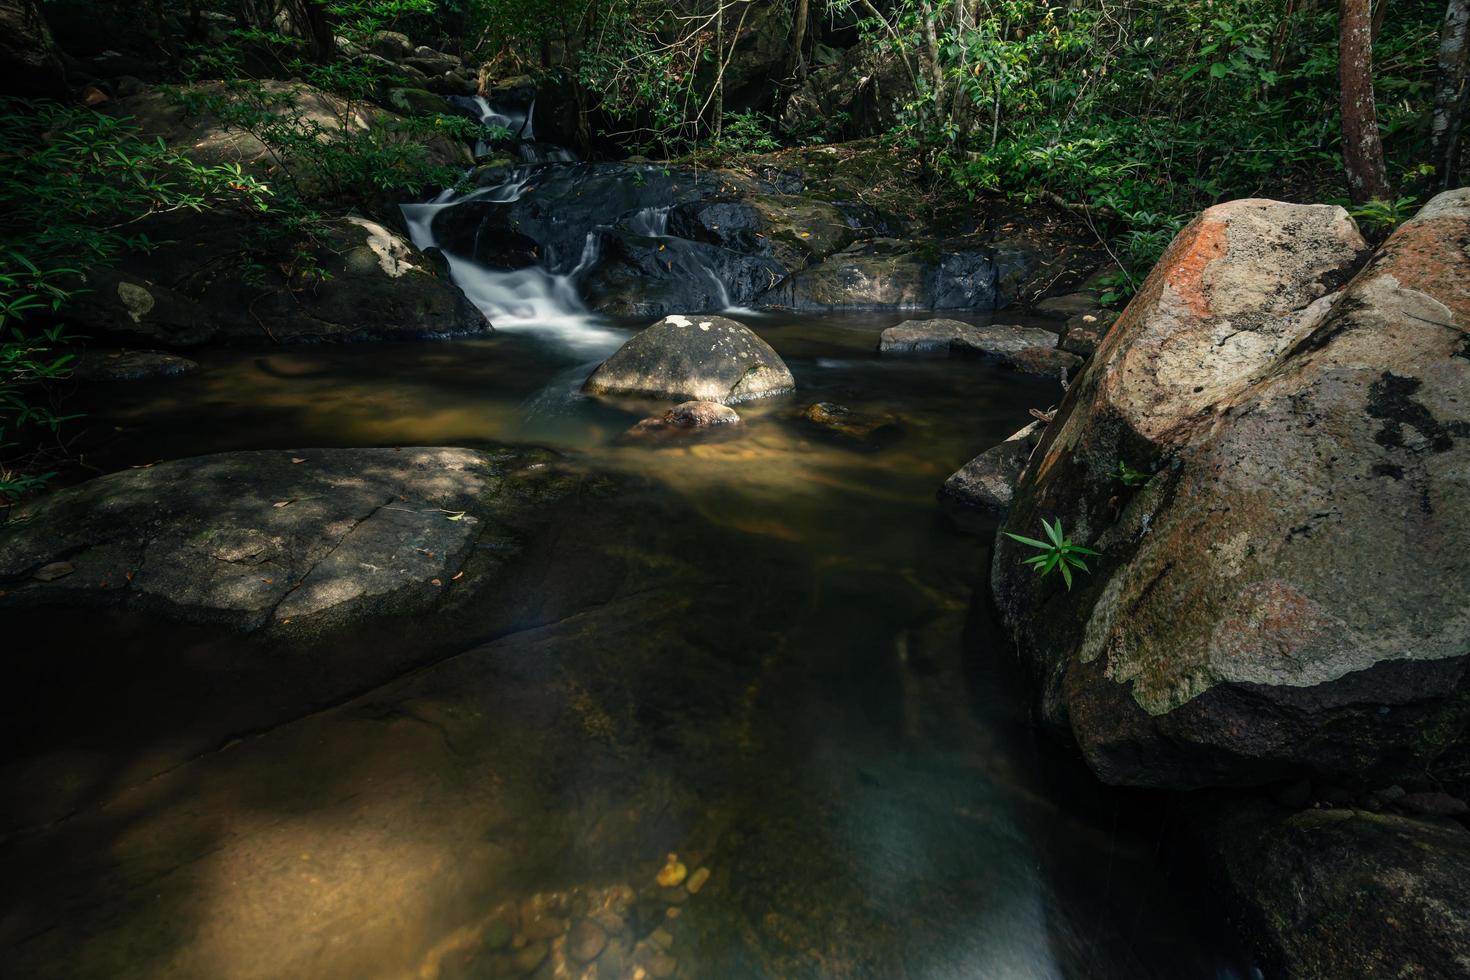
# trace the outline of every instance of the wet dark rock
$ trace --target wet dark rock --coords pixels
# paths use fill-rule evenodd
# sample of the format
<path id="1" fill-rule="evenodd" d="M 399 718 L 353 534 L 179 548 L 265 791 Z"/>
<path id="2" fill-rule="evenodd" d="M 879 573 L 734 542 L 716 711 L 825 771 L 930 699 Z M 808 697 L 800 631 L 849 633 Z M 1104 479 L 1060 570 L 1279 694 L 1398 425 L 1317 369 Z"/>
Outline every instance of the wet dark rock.
<path id="1" fill-rule="evenodd" d="M 942 502 L 964 508 L 971 508 L 990 514 L 1002 514 L 1010 504 L 1013 489 L 1041 436 L 1043 426 L 1038 420 L 1016 432 L 1005 441 L 983 452 L 945 480 L 939 492 Z"/>
<path id="2" fill-rule="evenodd" d="M 590 305 L 604 313 L 628 317 L 661 316 L 681 310 L 720 310 L 733 305 L 746 306 L 784 274 L 785 268 L 773 259 L 757 255 L 745 255 L 713 245 L 676 238 L 642 236 L 626 232 L 609 232 L 602 234 L 601 258 L 595 270 L 585 277 L 584 285 Z"/>
<path id="3" fill-rule="evenodd" d="M 906 105 L 914 99 L 913 83 L 899 56 L 872 45 L 860 44 L 839 53 L 831 63 L 815 65 L 788 101 L 781 120 L 783 130 L 793 136 L 817 135 L 828 139 L 870 136 L 887 131 L 901 119 Z M 828 120 L 844 120 L 836 127 Z"/>
<path id="4" fill-rule="evenodd" d="M 890 441 L 902 434 L 902 422 L 892 415 L 859 412 L 839 404 L 828 402 L 820 402 L 809 406 L 802 412 L 802 419 L 823 432 L 850 442 L 873 444 Z"/>
<path id="5" fill-rule="evenodd" d="M 78 361 L 73 376 L 80 380 L 91 381 L 128 381 L 180 375 L 198 369 L 198 363 L 183 357 L 159 351 L 137 350 L 94 350 L 86 352 Z"/>
<path id="6" fill-rule="evenodd" d="M 69 320 L 91 336 L 180 348 L 222 343 L 287 343 L 439 338 L 490 333 L 490 324 L 434 262 L 385 225 L 360 217 L 336 218 L 322 226 L 310 252 L 327 277 L 287 278 L 280 268 L 266 265 L 253 283 L 236 273 L 242 261 L 238 229 L 207 215 L 180 212 L 144 226 L 162 245 L 145 255 L 125 257 L 116 267 L 88 271 L 85 286 L 70 307 Z"/>
<path id="7" fill-rule="evenodd" d="M 389 90 L 387 100 L 388 106 L 396 111 L 409 116 L 430 116 L 447 113 L 448 107 L 444 96 L 422 88 L 396 87 Z"/>
<path id="8" fill-rule="evenodd" d="M 381 30 L 375 32 L 365 40 L 367 49 L 378 56 L 392 60 L 400 60 L 414 56 L 415 47 L 409 37 L 403 33 L 387 30 Z"/>
<path id="9" fill-rule="evenodd" d="M 1259 955 L 1267 976 L 1392 978 L 1462 976 L 1470 959 L 1470 922 L 1463 913 L 1470 905 L 1470 833 L 1460 826 L 1347 809 L 1306 809 L 1288 815 L 1264 803 L 1230 803 L 1201 821 L 1200 837 L 1227 904 Z"/>
<path id="10" fill-rule="evenodd" d="M 686 401 L 712 401 L 727 405 L 795 390 L 794 378 L 777 353 L 750 329 L 733 320 L 713 315 L 682 316 L 670 314 L 634 336 L 594 371 L 583 388 L 591 394 L 647 397 Z"/>
<path id="11" fill-rule="evenodd" d="M 1458 244 L 1470 228 L 1470 189 L 1441 194 L 1394 234 L 1360 273 L 1369 250 L 1344 210 L 1247 199 L 1212 208 L 1181 232 L 1072 388 L 1015 491 L 1004 529 L 1034 536 L 1042 520 L 1059 520 L 1073 540 L 1105 554 L 1070 592 L 1021 565 L 1029 550 L 998 538 L 991 578 L 996 602 L 1038 681 L 1043 717 L 1072 731 L 1093 770 L 1108 782 L 1177 787 L 1270 782 L 1306 774 L 1351 788 L 1414 777 L 1465 752 L 1470 720 L 1470 665 L 1464 612 L 1470 601 L 1462 557 L 1470 548 L 1470 488 L 1459 475 L 1470 469 L 1470 405 L 1456 393 L 1470 389 L 1465 329 L 1470 320 L 1470 261 Z M 1117 476 L 1120 463 L 1157 473 L 1143 488 L 1125 488 Z"/>
<path id="12" fill-rule="evenodd" d="M 545 452 L 430 449 L 344 449 L 236 452 L 180 460 L 103 476 L 40 498 L 20 511 L 25 520 L 0 528 L 0 608 L 123 606 L 183 620 L 220 623 L 242 631 L 276 631 L 313 637 L 375 617 L 440 608 L 478 590 L 513 551 L 497 558 L 477 548 L 536 521 L 535 508 L 556 500 L 560 492 Z M 35 580 L 33 571 L 65 557 L 76 573 L 49 581 Z"/>
<path id="13" fill-rule="evenodd" d="M 998 289 L 997 271 L 990 248 L 978 243 L 920 243 L 891 239 L 878 239 L 849 247 L 804 270 L 795 273 L 761 299 L 766 304 L 802 311 L 882 309 L 925 309 L 958 308 L 992 310 L 1005 301 Z"/>

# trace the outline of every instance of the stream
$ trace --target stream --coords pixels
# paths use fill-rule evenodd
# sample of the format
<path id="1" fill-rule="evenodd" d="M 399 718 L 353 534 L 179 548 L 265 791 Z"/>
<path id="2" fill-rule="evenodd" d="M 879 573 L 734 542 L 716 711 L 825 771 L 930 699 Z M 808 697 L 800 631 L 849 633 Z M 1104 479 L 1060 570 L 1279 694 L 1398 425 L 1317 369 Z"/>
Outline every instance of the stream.
<path id="1" fill-rule="evenodd" d="M 1167 859 L 1171 800 L 1098 786 L 1076 758 L 1037 735 L 984 591 L 993 521 L 954 525 L 934 497 L 945 476 L 1061 399 L 1059 385 L 969 360 L 879 358 L 876 337 L 901 314 L 788 315 L 733 313 L 776 348 L 796 376 L 797 394 L 743 405 L 738 432 L 652 444 L 619 438 L 658 404 L 589 400 L 580 382 L 639 325 L 590 315 L 577 293 L 578 265 L 495 271 L 449 254 L 451 274 L 498 328 L 491 338 L 433 343 L 200 352 L 200 370 L 177 379 L 99 386 L 79 396 L 107 425 L 87 463 L 106 470 L 231 449 L 532 443 L 563 451 L 622 488 L 613 496 L 590 495 L 526 572 L 541 603 L 522 629 L 441 651 L 432 621 L 395 624 L 351 643 L 401 645 L 416 668 L 388 678 L 364 677 L 354 697 L 220 747 L 191 733 L 262 679 L 245 669 L 201 691 L 134 667 L 147 658 L 183 665 L 260 656 L 250 641 L 108 615 L 58 626 L 57 648 L 79 642 L 91 677 L 64 706 L 9 704 L 7 781 L 67 797 L 70 811 L 90 812 L 49 846 L 98 856 L 55 872 L 57 889 L 107 877 L 112 855 L 144 853 L 158 867 L 152 902 L 98 923 L 79 907 L 73 926 L 33 936 L 34 959 L 106 940 L 132 951 L 126 964 L 92 959 L 96 976 L 565 976 L 1021 978 L 1250 978 L 1214 908 Z M 799 415 L 813 402 L 835 402 L 881 424 L 870 438 L 825 431 Z M 432 245 L 432 214 L 459 202 L 447 197 L 404 210 L 417 245 Z M 529 181 L 526 169 L 477 197 L 506 200 Z M 145 826 L 136 815 L 159 805 L 175 816 Z"/>

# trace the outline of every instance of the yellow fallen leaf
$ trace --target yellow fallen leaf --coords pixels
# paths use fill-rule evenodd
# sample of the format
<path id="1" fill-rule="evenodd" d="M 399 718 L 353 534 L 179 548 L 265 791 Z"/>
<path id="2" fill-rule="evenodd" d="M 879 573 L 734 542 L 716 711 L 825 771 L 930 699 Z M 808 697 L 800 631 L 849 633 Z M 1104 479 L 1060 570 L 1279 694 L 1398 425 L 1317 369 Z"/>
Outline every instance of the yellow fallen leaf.
<path id="1" fill-rule="evenodd" d="M 294 498 L 275 502 L 272 504 L 273 508 L 283 508 L 294 502 Z"/>
<path id="2" fill-rule="evenodd" d="M 307 461 L 303 458 L 298 458 L 294 457 L 290 459 L 292 464 L 301 464 Z"/>
<path id="3" fill-rule="evenodd" d="M 452 577 L 451 581 L 456 581 L 464 576 L 464 572 L 465 571 L 461 570 Z"/>

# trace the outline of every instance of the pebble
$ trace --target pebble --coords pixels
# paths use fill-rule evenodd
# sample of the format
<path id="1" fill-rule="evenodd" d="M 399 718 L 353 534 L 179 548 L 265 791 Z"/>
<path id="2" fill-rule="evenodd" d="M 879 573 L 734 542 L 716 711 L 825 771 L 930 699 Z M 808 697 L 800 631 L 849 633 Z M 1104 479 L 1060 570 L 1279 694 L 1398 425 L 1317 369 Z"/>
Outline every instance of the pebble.
<path id="1" fill-rule="evenodd" d="M 664 888 L 676 887 L 684 881 L 687 875 L 687 867 L 678 861 L 677 854 L 669 852 L 666 863 L 656 876 L 657 883 Z"/>
<path id="2" fill-rule="evenodd" d="M 690 876 L 687 882 L 686 887 L 690 894 L 696 894 L 702 889 L 709 879 L 711 872 L 707 867 L 700 867 Z"/>
<path id="3" fill-rule="evenodd" d="M 595 921 L 585 918 L 577 921 L 571 928 L 566 941 L 566 951 L 568 956 L 581 963 L 591 962 L 601 954 L 608 941 L 607 932 Z"/>
<path id="4" fill-rule="evenodd" d="M 674 941 L 673 935 L 661 927 L 653 930 L 649 937 L 650 942 L 662 949 L 666 951 L 672 948 Z"/>

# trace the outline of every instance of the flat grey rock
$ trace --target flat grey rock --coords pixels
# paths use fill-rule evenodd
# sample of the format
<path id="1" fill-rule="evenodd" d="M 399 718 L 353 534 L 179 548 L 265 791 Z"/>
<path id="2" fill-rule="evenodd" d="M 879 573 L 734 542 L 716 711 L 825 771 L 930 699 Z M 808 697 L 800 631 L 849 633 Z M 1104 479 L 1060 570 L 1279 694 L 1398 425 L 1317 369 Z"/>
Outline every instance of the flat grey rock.
<path id="1" fill-rule="evenodd" d="M 775 350 L 743 324 L 719 315 L 668 315 L 634 336 L 592 373 L 583 389 L 590 394 L 656 398 L 683 402 L 704 401 L 727 405 L 793 391 L 796 381 Z"/>

